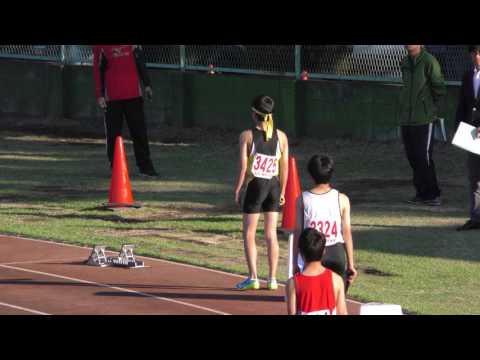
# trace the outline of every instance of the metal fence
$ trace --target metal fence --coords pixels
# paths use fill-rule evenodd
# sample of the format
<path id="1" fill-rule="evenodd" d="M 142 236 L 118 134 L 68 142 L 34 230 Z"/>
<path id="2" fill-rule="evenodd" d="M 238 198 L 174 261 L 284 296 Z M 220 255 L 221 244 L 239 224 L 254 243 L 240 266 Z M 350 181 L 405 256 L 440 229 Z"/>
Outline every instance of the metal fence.
<path id="1" fill-rule="evenodd" d="M 211 65 L 216 72 L 295 77 L 299 78 L 301 71 L 307 71 L 311 78 L 397 82 L 401 82 L 400 62 L 407 52 L 402 45 L 204 45 L 144 45 L 148 66 L 154 68 L 178 69 L 185 71 L 207 71 Z M 1 45 L 0 50 L 0 58 L 10 58 L 52 61 L 72 65 L 92 65 L 92 49 L 90 45 Z M 437 58 L 442 67 L 446 80 L 452 83 L 459 83 L 464 72 L 471 64 L 465 45 L 426 45 L 427 49 Z"/>
<path id="2" fill-rule="evenodd" d="M 61 61 L 62 57 L 61 53 L 62 49 L 62 45 L 0 45 L 0 57 L 4 58 L 27 59 L 40 60 L 57 61 Z"/>

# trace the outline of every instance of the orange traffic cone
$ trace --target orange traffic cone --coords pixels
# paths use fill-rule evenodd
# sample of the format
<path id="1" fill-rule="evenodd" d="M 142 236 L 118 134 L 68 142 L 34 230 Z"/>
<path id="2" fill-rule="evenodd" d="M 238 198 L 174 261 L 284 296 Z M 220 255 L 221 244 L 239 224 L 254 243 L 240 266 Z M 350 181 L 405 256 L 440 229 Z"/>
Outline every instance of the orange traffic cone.
<path id="1" fill-rule="evenodd" d="M 285 198 L 285 204 L 283 210 L 283 215 L 282 228 L 287 232 L 294 232 L 296 225 L 296 210 L 297 202 L 301 195 L 301 186 L 296 163 L 296 159 L 293 157 L 289 157 L 289 170 Z"/>
<path id="2" fill-rule="evenodd" d="M 127 161 L 125 153 L 123 141 L 121 135 L 116 138 L 111 184 L 109 196 L 109 203 L 105 206 L 108 208 L 126 208 L 130 207 L 139 208 L 142 206 L 138 203 L 134 203 L 132 194 L 130 181 L 129 177 Z"/>

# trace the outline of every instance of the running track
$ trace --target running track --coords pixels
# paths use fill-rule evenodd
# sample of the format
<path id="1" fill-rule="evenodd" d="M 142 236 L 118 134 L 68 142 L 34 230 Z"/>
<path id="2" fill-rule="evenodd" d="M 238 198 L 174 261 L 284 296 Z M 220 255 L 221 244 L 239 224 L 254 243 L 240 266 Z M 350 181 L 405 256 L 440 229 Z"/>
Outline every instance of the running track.
<path id="1" fill-rule="evenodd" d="M 100 268 L 83 265 L 92 250 L 88 248 L 31 239 L 0 235 L 0 315 L 284 315 L 286 311 L 283 286 L 277 291 L 272 292 L 267 290 L 240 292 L 233 288 L 243 277 L 238 275 L 156 259 L 141 257 L 147 267 L 139 269 Z M 360 304 L 352 301 L 348 301 L 349 314 L 358 314 Z"/>

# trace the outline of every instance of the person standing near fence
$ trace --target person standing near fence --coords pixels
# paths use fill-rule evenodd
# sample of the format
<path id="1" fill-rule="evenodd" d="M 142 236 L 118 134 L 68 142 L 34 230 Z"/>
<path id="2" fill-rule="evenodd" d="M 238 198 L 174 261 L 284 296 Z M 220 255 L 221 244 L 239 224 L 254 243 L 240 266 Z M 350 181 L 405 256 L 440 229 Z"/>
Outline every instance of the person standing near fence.
<path id="1" fill-rule="evenodd" d="M 444 78 L 439 64 L 435 57 L 426 51 L 423 45 L 405 45 L 408 55 L 401 63 L 403 86 L 401 91 L 398 112 L 399 122 L 401 126 L 401 134 L 408 160 L 413 171 L 413 183 L 417 194 L 407 202 L 417 205 L 441 206 L 441 191 L 438 184 L 433 156 L 434 124 L 437 119 L 439 102 L 446 93 L 446 87 Z"/>
<path id="2" fill-rule="evenodd" d="M 122 135 L 123 122 L 125 118 L 133 143 L 137 166 L 141 175 L 149 177 L 154 177 L 158 176 L 151 160 L 144 110 L 144 102 L 141 83 L 145 86 L 145 94 L 150 100 L 153 95 L 150 78 L 146 69 L 144 55 L 140 45 L 95 45 L 93 49 L 93 69 L 95 84 L 95 92 L 98 105 L 105 111 L 105 123 L 107 154 L 111 167 L 113 163 L 115 141 L 116 137 Z"/>
<path id="3" fill-rule="evenodd" d="M 260 214 L 264 212 L 264 231 L 269 261 L 269 276 L 267 287 L 270 291 L 278 289 L 276 278 L 279 254 L 279 249 L 277 235 L 277 225 L 280 208 L 285 202 L 285 194 L 288 172 L 288 139 L 285 133 L 275 128 L 273 121 L 274 102 L 272 97 L 261 95 L 254 99 L 251 107 L 254 124 L 253 128 L 242 132 L 240 136 L 240 168 L 235 190 L 235 200 L 237 204 L 241 205 L 241 190 L 246 187 L 243 203 L 243 233 L 245 253 L 250 276 L 235 287 L 240 290 L 258 290 L 260 285 L 257 275 L 257 263 L 256 232 Z"/>
<path id="4" fill-rule="evenodd" d="M 463 77 L 461 88 L 459 93 L 459 97 L 456 115 L 456 128 L 462 121 L 477 128 L 477 136 L 480 140 L 480 45 L 472 45 L 467 47 L 472 59 L 473 65 L 473 69 L 468 70 Z M 467 164 L 469 183 L 470 205 L 470 219 L 463 225 L 457 228 L 458 231 L 463 231 L 476 229 L 480 229 L 480 156 L 472 153 L 468 152 L 467 157 Z"/>

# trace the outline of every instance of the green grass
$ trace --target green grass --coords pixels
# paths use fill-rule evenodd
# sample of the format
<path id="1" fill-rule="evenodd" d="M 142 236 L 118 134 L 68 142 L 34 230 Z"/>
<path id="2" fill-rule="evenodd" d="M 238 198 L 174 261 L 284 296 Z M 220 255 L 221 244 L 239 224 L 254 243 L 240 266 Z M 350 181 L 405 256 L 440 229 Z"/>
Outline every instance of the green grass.
<path id="1" fill-rule="evenodd" d="M 223 134 L 222 138 L 206 135 L 199 143 L 183 144 L 167 144 L 154 142 L 150 145 L 154 161 L 162 176 L 160 180 L 144 180 L 138 177 L 131 144 L 126 144 L 134 199 L 145 204 L 141 210 L 100 211 L 100 206 L 108 200 L 110 178 L 103 141 L 92 139 L 73 139 L 3 132 L 1 136 L 0 161 L 0 232 L 87 246 L 103 244 L 116 251 L 124 243 L 136 244 L 136 253 L 243 274 L 246 270 L 241 233 L 241 214 L 233 199 L 233 189 L 237 168 L 237 134 Z M 413 207 L 403 202 L 413 195 L 410 170 L 400 142 L 366 143 L 343 140 L 318 141 L 304 140 L 292 147 L 292 153 L 297 157 L 303 188 L 308 188 L 310 183 L 305 173 L 306 162 L 312 153 L 328 153 L 335 158 L 337 168 L 334 185 L 351 198 L 353 233 L 360 276 L 348 294 L 358 300 L 401 304 L 409 313 L 428 314 L 480 314 L 479 292 L 480 286 L 480 237 L 478 232 L 457 232 L 453 229 L 467 219 L 468 199 L 464 153 L 447 145 L 437 146 L 434 157 L 445 204 L 440 208 Z M 267 277 L 266 249 L 259 230 L 258 235 L 260 276 Z M 281 237 L 280 279 L 285 281 L 287 249 L 286 239 Z"/>

